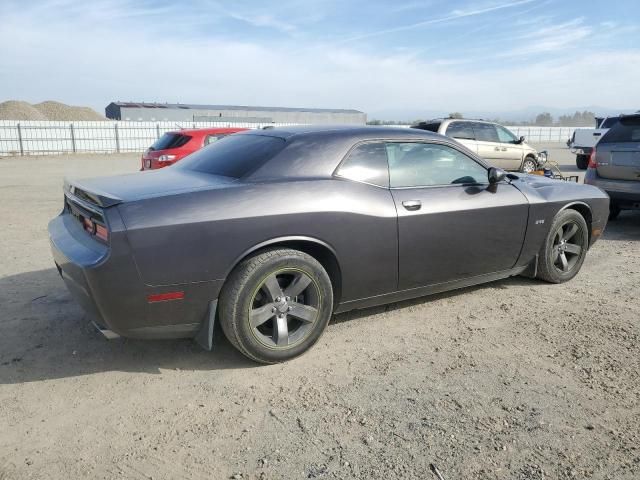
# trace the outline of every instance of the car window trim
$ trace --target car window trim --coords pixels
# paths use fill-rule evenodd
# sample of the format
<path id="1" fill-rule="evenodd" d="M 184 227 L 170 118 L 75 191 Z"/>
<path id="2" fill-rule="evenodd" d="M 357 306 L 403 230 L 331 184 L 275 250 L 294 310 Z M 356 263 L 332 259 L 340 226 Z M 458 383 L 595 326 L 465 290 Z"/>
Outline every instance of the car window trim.
<path id="1" fill-rule="evenodd" d="M 412 140 L 408 141 L 398 140 L 394 139 L 388 143 L 413 143 L 434 144 L 446 146 L 453 149 L 478 164 L 488 172 L 489 167 L 475 158 L 470 156 L 454 145 L 448 142 L 438 141 L 418 141 Z M 448 184 L 426 185 L 409 186 L 399 187 L 393 187 L 390 185 L 389 190 L 424 188 L 458 187 L 465 187 L 477 185 L 489 185 L 488 178 L 486 182 L 481 182 L 457 184 Z"/>
<path id="2" fill-rule="evenodd" d="M 357 183 L 364 184 L 388 190 L 403 189 L 428 188 L 455 187 L 482 186 L 489 185 L 488 178 L 486 182 L 458 184 L 425 185 L 401 187 L 391 187 L 390 182 L 390 171 L 388 155 L 387 156 L 387 169 L 389 173 L 389 186 L 386 187 L 363 181 L 351 179 L 338 174 L 338 170 L 349 156 L 353 150 L 363 144 L 370 143 L 417 143 L 443 145 L 453 149 L 464 155 L 479 165 L 486 170 L 488 176 L 488 170 L 490 166 L 486 164 L 479 158 L 472 157 L 452 143 L 440 139 L 424 140 L 391 138 L 389 139 L 369 139 L 357 142 L 348 150 L 332 173 L 332 178 Z"/>

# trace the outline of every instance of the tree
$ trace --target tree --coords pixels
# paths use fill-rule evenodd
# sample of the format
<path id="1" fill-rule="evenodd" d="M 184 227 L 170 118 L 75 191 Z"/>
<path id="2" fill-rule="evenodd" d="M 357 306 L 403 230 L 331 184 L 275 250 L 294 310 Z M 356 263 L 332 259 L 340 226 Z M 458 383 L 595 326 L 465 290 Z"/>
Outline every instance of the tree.
<path id="1" fill-rule="evenodd" d="M 553 124 L 553 118 L 550 113 L 546 112 L 537 115 L 535 121 L 535 125 L 538 126 L 552 126 Z"/>
<path id="2" fill-rule="evenodd" d="M 454 112 L 449 114 L 449 118 L 454 119 L 461 119 L 463 118 L 463 114 L 459 112 Z"/>

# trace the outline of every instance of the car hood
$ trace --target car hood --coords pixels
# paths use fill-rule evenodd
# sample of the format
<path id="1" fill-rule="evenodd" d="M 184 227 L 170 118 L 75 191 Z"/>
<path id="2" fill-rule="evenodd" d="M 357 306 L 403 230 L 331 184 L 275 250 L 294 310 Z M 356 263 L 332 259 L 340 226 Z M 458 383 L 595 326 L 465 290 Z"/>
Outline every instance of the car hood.
<path id="1" fill-rule="evenodd" d="M 119 203 L 135 201 L 155 197 L 173 195 L 193 191 L 226 187 L 238 180 L 232 178 L 219 176 L 183 169 L 169 167 L 164 169 L 147 171 L 121 175 L 83 179 L 65 179 L 65 191 L 104 207 L 108 207 Z"/>

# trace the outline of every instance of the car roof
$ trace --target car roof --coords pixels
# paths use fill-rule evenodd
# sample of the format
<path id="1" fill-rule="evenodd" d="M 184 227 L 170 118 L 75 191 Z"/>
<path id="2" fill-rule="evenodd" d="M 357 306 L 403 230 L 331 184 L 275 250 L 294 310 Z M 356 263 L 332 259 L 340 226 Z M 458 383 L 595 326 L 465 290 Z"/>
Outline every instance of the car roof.
<path id="1" fill-rule="evenodd" d="M 187 134 L 196 135 L 200 134 L 205 135 L 205 134 L 228 133 L 234 133 L 247 130 L 246 128 L 235 128 L 217 127 L 212 128 L 206 128 L 184 129 L 174 130 L 166 133 L 179 134 Z"/>
<path id="2" fill-rule="evenodd" d="M 322 137 L 328 140 L 332 137 L 337 139 L 347 137 L 356 140 L 407 138 L 413 138 L 417 137 L 426 138 L 441 138 L 441 135 L 430 132 L 403 127 L 352 125 L 296 125 L 270 128 L 259 130 L 248 130 L 242 134 L 272 136 L 282 138 L 286 140 L 291 140 L 306 137 Z"/>

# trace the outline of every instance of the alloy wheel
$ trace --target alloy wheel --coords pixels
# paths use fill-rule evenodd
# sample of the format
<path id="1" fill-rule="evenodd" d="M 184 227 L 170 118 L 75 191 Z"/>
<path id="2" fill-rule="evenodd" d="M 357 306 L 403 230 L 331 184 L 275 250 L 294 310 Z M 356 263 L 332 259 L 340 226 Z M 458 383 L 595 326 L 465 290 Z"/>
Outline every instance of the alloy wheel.
<path id="1" fill-rule="evenodd" d="M 580 225 L 573 221 L 568 221 L 560 226 L 555 232 L 552 249 L 552 257 L 555 268 L 562 273 L 568 273 L 575 267 L 579 260 L 582 253 L 584 242 L 584 233 Z"/>
<path id="2" fill-rule="evenodd" d="M 249 320 L 252 332 L 258 341 L 269 348 L 289 348 L 303 341 L 311 332 L 315 323 L 318 319 L 321 299 L 319 287 L 308 273 L 298 269 L 288 268 L 272 273 L 263 279 L 255 291 L 250 303 Z"/>

